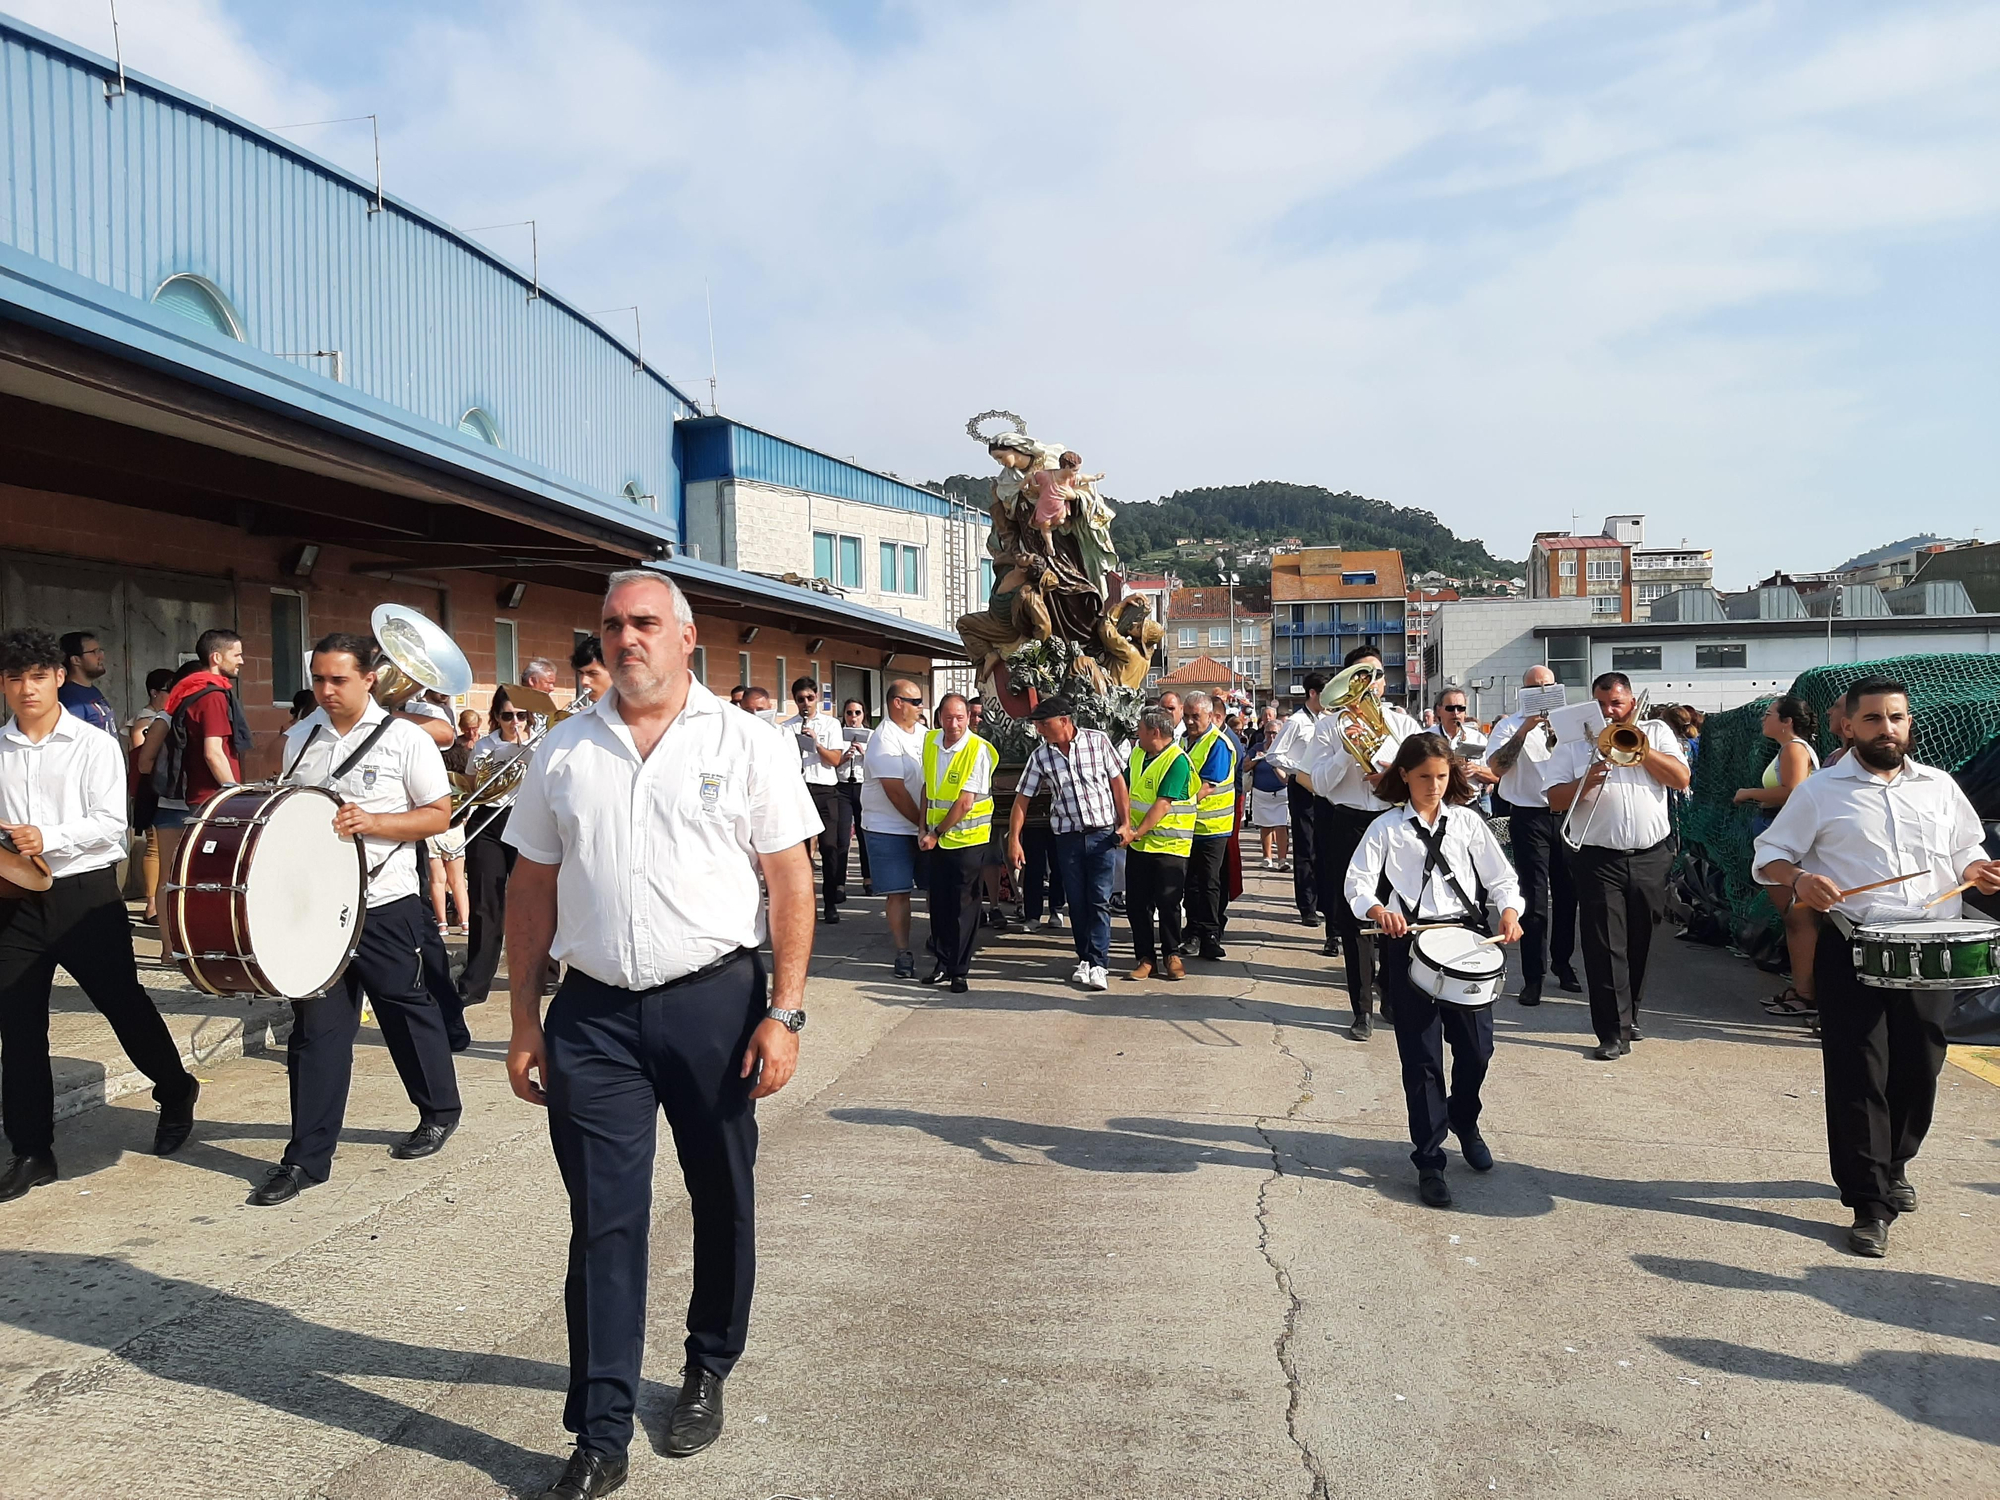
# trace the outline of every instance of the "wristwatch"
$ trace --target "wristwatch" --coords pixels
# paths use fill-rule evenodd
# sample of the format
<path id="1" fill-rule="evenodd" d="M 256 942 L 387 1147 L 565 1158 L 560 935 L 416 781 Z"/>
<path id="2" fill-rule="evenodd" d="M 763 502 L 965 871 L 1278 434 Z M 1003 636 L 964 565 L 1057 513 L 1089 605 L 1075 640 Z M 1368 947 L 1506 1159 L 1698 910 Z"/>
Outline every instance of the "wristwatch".
<path id="1" fill-rule="evenodd" d="M 766 1010 L 766 1019 L 776 1021 L 795 1034 L 803 1030 L 806 1024 L 806 1013 L 804 1009 L 786 1009 L 771 1007 Z"/>

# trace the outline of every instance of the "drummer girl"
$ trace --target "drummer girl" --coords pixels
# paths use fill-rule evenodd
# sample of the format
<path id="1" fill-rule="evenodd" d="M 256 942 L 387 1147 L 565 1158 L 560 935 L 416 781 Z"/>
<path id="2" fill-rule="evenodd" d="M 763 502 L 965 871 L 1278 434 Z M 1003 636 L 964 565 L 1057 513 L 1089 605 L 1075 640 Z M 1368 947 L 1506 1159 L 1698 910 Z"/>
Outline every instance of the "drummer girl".
<path id="1" fill-rule="evenodd" d="M 1458 1135 L 1466 1163 L 1481 1172 L 1490 1170 L 1494 1160 L 1478 1129 L 1481 1085 L 1493 1051 L 1492 1007 L 1445 1004 L 1410 983 L 1412 928 L 1454 925 L 1489 934 L 1488 902 L 1500 908 L 1499 942 L 1519 942 L 1519 889 L 1514 870 L 1482 816 L 1468 806 L 1476 793 L 1446 740 L 1434 732 L 1405 738 L 1375 792 L 1394 805 L 1370 825 L 1348 867 L 1344 894 L 1357 917 L 1373 922 L 1384 936 L 1377 946 L 1385 995 L 1391 1000 L 1422 1203 L 1441 1208 L 1451 1204 L 1442 1145 L 1448 1129 Z M 1453 1059 L 1448 1097 L 1442 1044 L 1450 1041 Z"/>

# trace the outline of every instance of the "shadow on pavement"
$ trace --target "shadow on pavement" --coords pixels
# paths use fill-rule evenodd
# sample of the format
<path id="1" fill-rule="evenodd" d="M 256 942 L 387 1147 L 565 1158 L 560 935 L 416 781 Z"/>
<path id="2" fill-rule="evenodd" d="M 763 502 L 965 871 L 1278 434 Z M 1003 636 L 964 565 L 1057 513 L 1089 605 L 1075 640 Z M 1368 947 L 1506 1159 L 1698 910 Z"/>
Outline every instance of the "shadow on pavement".
<path id="1" fill-rule="evenodd" d="M 1717 1262 L 1638 1254 L 1632 1260 L 1644 1270 L 1686 1284 L 1767 1294 L 1793 1293 L 1817 1300 L 1849 1317 L 2000 1347 L 2000 1320 L 2000 1299 L 2000 1287 L 1977 1281 L 1857 1265 L 1810 1266 L 1796 1278 L 1736 1267 Z M 1995 1412 L 1996 1441 L 2000 1441 L 2000 1411 Z"/>
<path id="2" fill-rule="evenodd" d="M 1714 1339 L 1655 1337 L 1654 1345 L 1676 1358 L 1717 1371 L 1760 1379 L 1838 1386 L 1867 1397 L 1909 1421 L 1990 1445 L 2000 1445 L 2000 1361 L 1956 1354 L 1883 1350 L 1868 1351 L 1850 1364 L 1809 1359 Z"/>
<path id="3" fill-rule="evenodd" d="M 1113 1118 L 1102 1131 L 974 1115 L 945 1115 L 898 1109 L 835 1108 L 828 1117 L 848 1124 L 916 1129 L 995 1164 L 1029 1164 L 1007 1148 L 1033 1154 L 1054 1165 L 1089 1171 L 1128 1173 L 1186 1173 L 1211 1165 L 1270 1172 L 1274 1149 L 1284 1172 L 1415 1202 L 1415 1175 L 1406 1143 L 1288 1126 Z M 1740 1182 L 1615 1179 L 1505 1162 L 1489 1176 L 1455 1171 L 1456 1211 L 1477 1216 L 1520 1219 L 1550 1213 L 1561 1200 L 1764 1227 L 1831 1244 L 1843 1227 L 1768 1209 L 1741 1200 L 1833 1201 L 1835 1194 L 1829 1185 L 1799 1180 Z"/>
<path id="4" fill-rule="evenodd" d="M 313 1323 L 276 1306 L 175 1279 L 150 1275 L 114 1258 L 0 1250 L 0 1320 L 22 1330 L 106 1351 L 149 1376 L 238 1397 L 300 1419 L 350 1432 L 374 1442 L 472 1466 L 505 1487 L 529 1488 L 550 1482 L 552 1458 L 355 1385 L 347 1378 L 410 1380 L 436 1385 L 481 1384 L 547 1391 L 559 1400 L 567 1387 L 567 1369 L 540 1361 L 413 1344 Z M 129 1327 L 131 1301 L 194 1304 L 183 1314 L 119 1344 L 106 1330 Z M 649 1382 L 640 1405 L 671 1403 L 672 1394 Z"/>

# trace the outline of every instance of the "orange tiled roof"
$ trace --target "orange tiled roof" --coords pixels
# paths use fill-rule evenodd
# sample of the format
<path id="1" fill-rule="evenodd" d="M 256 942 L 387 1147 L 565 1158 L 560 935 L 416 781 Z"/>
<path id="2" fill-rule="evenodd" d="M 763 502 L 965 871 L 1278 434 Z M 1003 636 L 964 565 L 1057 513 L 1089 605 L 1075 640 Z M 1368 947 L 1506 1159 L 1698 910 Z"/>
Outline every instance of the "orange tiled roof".
<path id="1" fill-rule="evenodd" d="M 1207 655 L 1202 655 L 1186 663 L 1172 672 L 1158 679 L 1160 684 L 1175 684 L 1198 685 L 1229 682 L 1233 676 L 1230 667 Z"/>
<path id="2" fill-rule="evenodd" d="M 1168 595 L 1167 613 L 1169 621 L 1206 618 L 1227 619 L 1231 612 L 1230 590 L 1220 586 L 1177 588 Z M 1235 591 L 1234 613 L 1237 618 L 1252 619 L 1266 616 L 1271 612 L 1268 600 L 1262 592 L 1239 586 Z"/>

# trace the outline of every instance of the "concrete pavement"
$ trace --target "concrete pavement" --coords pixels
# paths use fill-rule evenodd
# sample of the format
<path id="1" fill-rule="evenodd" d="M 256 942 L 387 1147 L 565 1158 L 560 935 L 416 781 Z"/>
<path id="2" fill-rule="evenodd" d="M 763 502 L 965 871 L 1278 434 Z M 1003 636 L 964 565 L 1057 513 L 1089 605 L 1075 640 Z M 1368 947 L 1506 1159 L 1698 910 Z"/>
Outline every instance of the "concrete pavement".
<path id="1" fill-rule="evenodd" d="M 890 978 L 876 901 L 821 934 L 800 1077 L 763 1111 L 760 1282 L 750 1350 L 727 1388 L 728 1431 L 710 1453 L 676 1464 L 635 1443 L 631 1496 L 728 1496 L 1819 1496 L 1856 1484 L 1889 1495 L 2000 1494 L 2000 1089 L 1948 1067 L 1933 1135 L 1913 1173 L 1925 1205 L 1895 1228 L 1888 1262 L 1860 1262 L 1838 1248 L 1846 1218 L 1827 1183 L 1815 1050 L 1755 1010 L 1762 977 L 1713 951 L 1663 944 L 1646 1041 L 1620 1063 L 1594 1063 L 1579 998 L 1502 1009 L 1485 1125 L 1500 1166 L 1482 1178 L 1452 1159 L 1453 1212 L 1416 1203 L 1392 1036 L 1348 1042 L 1337 968 L 1316 956 L 1317 935 L 1283 919 L 1288 878 L 1253 872 L 1223 961 L 1179 984 L 1068 990 L 1065 934 L 1010 936 L 982 951 L 970 995 L 939 995 Z M 241 1205 L 286 1134 L 282 1058 L 255 1054 L 213 1063 L 194 1144 L 170 1162 L 141 1156 L 152 1122 L 140 1093 L 59 1126 L 63 1181 L 0 1212 L 0 1495 L 494 1497 L 548 1482 L 561 1451 L 563 1201 L 540 1116 L 508 1094 L 500 1062 L 505 1013 L 487 1006 L 461 1065 L 468 1118 L 440 1158 L 395 1164 L 384 1149 L 413 1119 L 377 1037 L 368 1031 L 334 1180 L 277 1212 Z M 656 1441 L 677 1377 L 689 1231 L 670 1152 L 658 1176 L 645 1426 Z"/>

